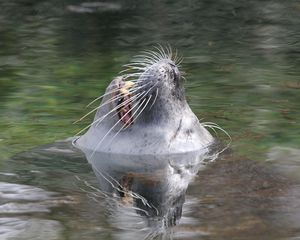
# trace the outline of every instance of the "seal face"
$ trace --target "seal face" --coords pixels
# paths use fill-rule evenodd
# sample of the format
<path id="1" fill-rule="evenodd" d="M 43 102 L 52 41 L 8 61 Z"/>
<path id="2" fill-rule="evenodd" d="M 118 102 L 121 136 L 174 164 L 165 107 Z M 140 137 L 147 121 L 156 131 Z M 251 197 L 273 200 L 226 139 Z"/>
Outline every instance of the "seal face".
<path id="1" fill-rule="evenodd" d="M 145 51 L 143 55 L 138 55 L 132 60 L 130 64 L 125 65 L 126 69 L 121 72 L 122 75 L 115 78 L 110 84 L 106 90 L 105 94 L 93 101 L 103 98 L 101 104 L 89 113 L 97 110 L 93 123 L 88 126 L 89 130 L 82 136 L 76 140 L 74 144 L 85 152 L 93 153 L 98 152 L 130 154 L 168 154 L 181 153 L 195 151 L 207 148 L 213 142 L 213 138 L 207 130 L 201 124 L 190 108 L 186 101 L 182 74 L 179 69 L 179 61 L 176 54 L 172 53 L 171 49 L 157 48 L 157 51 Z"/>

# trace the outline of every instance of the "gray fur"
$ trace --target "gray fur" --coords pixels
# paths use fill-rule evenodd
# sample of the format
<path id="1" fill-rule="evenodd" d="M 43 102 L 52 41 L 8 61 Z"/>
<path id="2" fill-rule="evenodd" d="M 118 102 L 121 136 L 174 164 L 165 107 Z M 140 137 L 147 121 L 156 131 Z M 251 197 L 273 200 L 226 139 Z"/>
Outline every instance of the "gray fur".
<path id="1" fill-rule="evenodd" d="M 111 118 L 114 113 L 110 114 L 99 123 L 92 124 L 88 131 L 75 142 L 75 146 L 81 149 L 86 153 L 94 154 L 96 152 L 128 154 L 133 155 L 148 154 L 152 155 L 181 153 L 197 151 L 207 149 L 212 143 L 214 139 L 211 135 L 201 124 L 186 102 L 182 78 L 179 70 L 174 62 L 169 58 L 165 56 L 151 64 L 147 65 L 138 77 L 137 85 L 141 88 L 136 94 L 149 90 L 148 94 L 143 99 L 151 97 L 150 102 L 138 118 L 134 120 L 134 124 L 126 129 L 120 131 L 123 125 L 122 123 L 117 124 L 109 133 L 109 131 L 119 120 L 117 114 Z M 94 121 L 98 120 L 104 116 L 116 106 L 115 101 L 98 109 Z M 126 74 L 113 80 L 106 90 L 108 92 L 115 88 L 116 84 L 126 79 Z M 101 105 L 113 97 L 109 94 L 103 98 Z M 155 90 L 159 93 L 152 107 L 150 108 L 154 100 Z"/>

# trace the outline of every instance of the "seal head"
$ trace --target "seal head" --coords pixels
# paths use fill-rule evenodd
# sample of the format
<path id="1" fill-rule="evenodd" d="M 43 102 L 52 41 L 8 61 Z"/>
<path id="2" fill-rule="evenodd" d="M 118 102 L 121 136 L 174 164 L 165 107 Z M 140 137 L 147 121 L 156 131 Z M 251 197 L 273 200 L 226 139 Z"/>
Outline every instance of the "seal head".
<path id="1" fill-rule="evenodd" d="M 75 141 L 75 145 L 84 151 L 92 154 L 96 152 L 132 154 L 172 154 L 203 150 L 208 151 L 208 146 L 212 144 L 213 138 L 207 130 L 200 123 L 186 101 L 182 75 L 178 67 L 178 59 L 170 52 L 159 48 L 157 52 L 149 51 L 134 58 L 130 64 L 125 65 L 126 69 L 122 71 L 122 75 L 114 79 L 108 87 L 104 95 L 100 106 L 96 107 L 97 112 L 93 122 L 85 134 Z"/>

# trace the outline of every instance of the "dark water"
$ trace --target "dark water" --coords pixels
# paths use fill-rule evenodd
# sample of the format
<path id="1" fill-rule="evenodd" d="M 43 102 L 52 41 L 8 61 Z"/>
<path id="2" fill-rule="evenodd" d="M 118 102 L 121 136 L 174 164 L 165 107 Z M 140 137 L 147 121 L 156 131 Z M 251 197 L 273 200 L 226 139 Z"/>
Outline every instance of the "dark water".
<path id="1" fill-rule="evenodd" d="M 141 50 L 148 49 L 158 43 L 168 43 L 177 48 L 184 59 L 182 67 L 187 77 L 186 88 L 190 105 L 199 118 L 217 123 L 230 133 L 233 140 L 231 146 L 233 153 L 226 153 L 217 161 L 202 168 L 194 179 L 200 165 L 193 163 L 191 178 L 184 176 L 184 184 L 179 192 L 184 192 L 188 184 L 187 193 L 174 198 L 177 207 L 183 205 L 180 222 L 162 234 L 164 238 L 187 239 L 296 239 L 300 237 L 300 194 L 298 182 L 300 171 L 300 129 L 299 125 L 300 109 L 300 42 L 300 1 L 116 1 L 112 2 L 46 1 L 22 0 L 22 1 L 0 1 L 0 190 L 0 239 L 13 239 L 142 239 L 149 229 L 136 224 L 146 219 L 138 217 L 121 219 L 125 212 L 112 215 L 107 203 L 92 186 L 99 186 L 95 174 L 85 158 L 66 143 L 52 144 L 29 151 L 35 147 L 70 137 L 90 122 L 91 117 L 76 125 L 71 124 L 86 112 L 85 106 L 94 98 L 102 93 L 107 85 L 128 61 Z M 226 143 L 227 138 L 220 133 L 218 137 Z M 123 222 L 128 222 L 130 226 L 121 227 Z M 136 235 L 139 229 L 144 229 L 141 235 Z M 161 179 L 172 179 L 169 175 Z"/>

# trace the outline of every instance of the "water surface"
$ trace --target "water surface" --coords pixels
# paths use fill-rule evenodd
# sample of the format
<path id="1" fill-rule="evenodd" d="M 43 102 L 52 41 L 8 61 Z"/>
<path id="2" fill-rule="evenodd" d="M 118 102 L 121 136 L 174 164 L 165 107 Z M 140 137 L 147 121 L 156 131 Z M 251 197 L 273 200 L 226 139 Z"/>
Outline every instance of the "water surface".
<path id="1" fill-rule="evenodd" d="M 231 146 L 233 152 L 200 171 L 197 178 L 189 183 L 179 224 L 174 229 L 174 238 L 185 239 L 243 238 L 256 239 L 260 236 L 265 239 L 299 238 L 299 184 L 300 137 L 299 116 L 300 88 L 299 71 L 300 6 L 298 1 L 162 1 L 140 2 L 132 0 L 96 2 L 85 2 L 73 0 L 55 1 L 13 0 L 0 2 L 0 172 L 1 180 L 0 230 L 4 240 L 18 235 L 18 239 L 100 239 L 121 238 L 122 234 L 114 235 L 115 225 L 107 219 L 105 203 L 92 198 L 86 191 L 92 191 L 84 181 L 99 187 L 95 174 L 83 155 L 74 151 L 67 143 L 50 143 L 73 136 L 91 121 L 92 116 L 75 125 L 71 124 L 88 111 L 85 107 L 90 101 L 102 93 L 107 85 L 130 59 L 140 51 L 149 48 L 158 43 L 164 44 L 168 43 L 177 48 L 183 57 L 182 70 L 186 72 L 186 90 L 189 103 L 200 119 L 217 123 L 230 133 L 233 140 Z M 219 138 L 226 143 L 226 137 L 219 132 Z M 269 166 L 261 166 L 265 161 Z M 44 144 L 51 144 L 40 148 Z"/>

